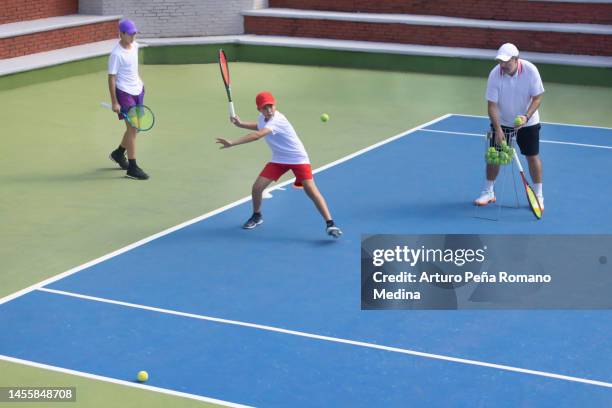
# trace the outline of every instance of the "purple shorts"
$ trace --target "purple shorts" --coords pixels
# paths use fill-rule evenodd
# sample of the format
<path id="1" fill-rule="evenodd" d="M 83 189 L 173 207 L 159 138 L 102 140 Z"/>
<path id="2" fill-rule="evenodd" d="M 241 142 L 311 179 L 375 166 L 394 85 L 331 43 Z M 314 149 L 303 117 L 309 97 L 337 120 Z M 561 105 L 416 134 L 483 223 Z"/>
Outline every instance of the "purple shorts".
<path id="1" fill-rule="evenodd" d="M 117 88 L 116 89 L 116 93 L 117 99 L 121 107 L 121 113 L 127 114 L 128 110 L 132 107 L 136 105 L 143 105 L 145 90 L 143 86 L 143 89 L 140 95 L 132 95 Z M 120 120 L 124 120 L 123 116 L 119 114 L 118 117 Z"/>

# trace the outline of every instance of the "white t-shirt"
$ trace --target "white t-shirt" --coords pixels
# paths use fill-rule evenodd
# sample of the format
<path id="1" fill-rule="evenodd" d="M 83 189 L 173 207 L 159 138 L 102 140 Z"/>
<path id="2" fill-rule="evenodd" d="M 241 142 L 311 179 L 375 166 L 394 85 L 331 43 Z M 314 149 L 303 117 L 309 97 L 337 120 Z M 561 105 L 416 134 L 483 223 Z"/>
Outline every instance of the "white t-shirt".
<path id="1" fill-rule="evenodd" d="M 116 75 L 116 87 L 119 89 L 132 95 L 139 95 L 143 89 L 143 83 L 138 72 L 138 52 L 139 44 L 133 41 L 131 49 L 125 49 L 118 43 L 113 49 L 110 55 L 108 65 L 108 73 L 112 75 Z"/>
<path id="2" fill-rule="evenodd" d="M 270 120 L 266 122 L 264 115 L 260 113 L 257 123 L 258 130 L 265 128 L 270 129 L 272 132 L 265 136 L 265 139 L 272 151 L 272 155 L 271 162 L 275 163 L 290 164 L 310 164 L 309 158 L 305 149 L 295 130 L 285 116 L 277 110 L 274 115 Z"/>
<path id="3" fill-rule="evenodd" d="M 540 75 L 535 65 L 526 60 L 518 59 L 518 69 L 513 76 L 508 75 L 503 73 L 499 65 L 495 66 L 490 72 L 487 83 L 486 95 L 486 99 L 497 104 L 500 116 L 500 125 L 511 127 L 514 125 L 514 118 L 518 115 L 524 115 L 527 111 L 533 97 L 543 93 L 544 89 Z M 525 125 L 529 126 L 539 123 L 539 114 L 537 109 Z"/>

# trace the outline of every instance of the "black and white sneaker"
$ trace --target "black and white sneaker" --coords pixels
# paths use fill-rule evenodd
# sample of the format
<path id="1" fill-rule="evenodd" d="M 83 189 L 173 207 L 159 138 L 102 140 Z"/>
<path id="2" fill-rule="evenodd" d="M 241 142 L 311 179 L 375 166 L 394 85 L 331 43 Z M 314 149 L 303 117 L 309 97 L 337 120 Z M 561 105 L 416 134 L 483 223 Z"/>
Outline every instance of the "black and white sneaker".
<path id="1" fill-rule="evenodd" d="M 242 229 L 252 229 L 259 225 L 263 223 L 263 217 L 259 214 L 253 214 L 243 225 Z"/>
<path id="2" fill-rule="evenodd" d="M 136 166 L 134 167 L 128 168 L 126 175 L 127 178 L 130 178 L 140 180 L 146 180 L 149 178 L 148 174 L 144 172 L 141 168 L 140 168 Z"/>
<path id="3" fill-rule="evenodd" d="M 115 150 L 110 153 L 109 158 L 112 161 L 118 164 L 123 170 L 127 170 L 129 166 L 125 154 L 117 150 Z"/>
<path id="4" fill-rule="evenodd" d="M 328 235 L 334 237 L 334 238 L 338 238 L 343 234 L 340 228 L 335 225 L 331 225 L 326 228 L 326 231 Z"/>

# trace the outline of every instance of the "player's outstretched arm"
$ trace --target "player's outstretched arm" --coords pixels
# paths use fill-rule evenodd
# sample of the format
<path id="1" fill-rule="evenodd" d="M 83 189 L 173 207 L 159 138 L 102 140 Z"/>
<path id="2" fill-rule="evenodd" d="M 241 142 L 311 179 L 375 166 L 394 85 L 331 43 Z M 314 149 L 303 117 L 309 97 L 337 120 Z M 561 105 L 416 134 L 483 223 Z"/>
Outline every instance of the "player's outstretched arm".
<path id="1" fill-rule="evenodd" d="M 230 140 L 223 138 L 217 138 L 215 142 L 223 145 L 219 148 L 223 149 L 231 147 L 238 145 L 252 142 L 257 140 L 265 136 L 271 132 L 271 130 L 267 128 L 264 128 L 258 131 L 250 133 L 235 140 Z"/>

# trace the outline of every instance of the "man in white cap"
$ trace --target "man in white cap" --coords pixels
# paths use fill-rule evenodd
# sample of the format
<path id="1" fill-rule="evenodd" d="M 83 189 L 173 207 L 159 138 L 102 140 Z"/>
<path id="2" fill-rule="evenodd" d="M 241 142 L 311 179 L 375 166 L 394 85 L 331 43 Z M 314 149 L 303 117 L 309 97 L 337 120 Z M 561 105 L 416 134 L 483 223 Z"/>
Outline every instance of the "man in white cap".
<path id="1" fill-rule="evenodd" d="M 516 46 L 510 43 L 506 43 L 499 48 L 496 58 L 498 63 L 489 74 L 486 91 L 486 98 L 488 102 L 488 114 L 495 137 L 495 142 L 501 145 L 504 135 L 504 130 L 507 134 L 513 127 L 517 127 L 517 143 L 522 154 L 526 156 L 534 190 L 542 210 L 544 210 L 544 202 L 542 186 L 542 165 L 539 155 L 539 137 L 540 125 L 538 109 L 540 105 L 544 89 L 540 75 L 535 65 L 523 59 L 519 59 L 519 51 Z M 483 206 L 496 201 L 494 190 L 494 183 L 499 171 L 499 165 L 486 164 L 486 181 L 480 196 L 475 201 L 476 205 Z"/>

